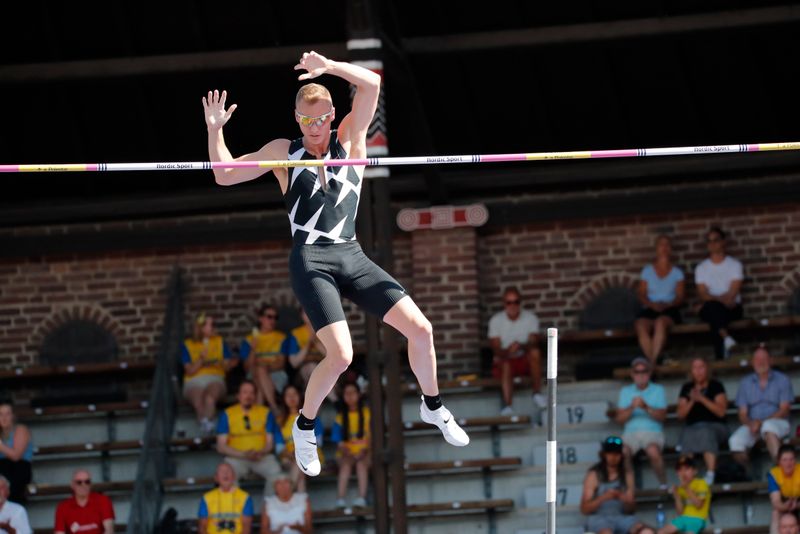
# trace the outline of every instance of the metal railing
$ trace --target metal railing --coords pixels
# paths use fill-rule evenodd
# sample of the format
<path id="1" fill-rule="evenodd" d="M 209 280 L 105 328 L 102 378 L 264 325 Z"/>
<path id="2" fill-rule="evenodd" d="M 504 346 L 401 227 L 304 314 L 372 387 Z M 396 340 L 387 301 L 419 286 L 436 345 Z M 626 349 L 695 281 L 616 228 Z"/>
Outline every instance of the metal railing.
<path id="1" fill-rule="evenodd" d="M 177 406 L 177 398 L 174 379 L 177 375 L 180 345 L 183 340 L 183 294 L 184 286 L 181 270 L 176 265 L 171 274 L 166 288 L 167 300 L 163 326 L 149 402 L 144 435 L 127 527 L 127 534 L 151 534 L 158 523 L 163 495 L 162 481 L 173 474 L 173 468 L 170 462 L 170 444 L 175 422 Z"/>

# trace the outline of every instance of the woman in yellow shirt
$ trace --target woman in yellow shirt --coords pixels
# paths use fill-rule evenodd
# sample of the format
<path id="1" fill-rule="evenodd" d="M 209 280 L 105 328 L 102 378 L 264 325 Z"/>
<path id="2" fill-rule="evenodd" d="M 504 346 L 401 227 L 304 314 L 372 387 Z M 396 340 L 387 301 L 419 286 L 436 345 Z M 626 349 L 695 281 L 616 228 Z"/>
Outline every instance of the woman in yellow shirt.
<path id="1" fill-rule="evenodd" d="M 336 418 L 332 431 L 331 439 L 334 443 L 338 443 L 337 456 L 339 466 L 337 507 L 346 507 L 345 499 L 349 479 L 354 465 L 357 473 L 359 497 L 352 502 L 355 507 L 365 507 L 371 456 L 370 455 L 370 409 L 365 406 L 358 385 L 354 383 L 346 383 L 343 389 L 342 396 L 343 400 L 342 407 Z"/>
<path id="2" fill-rule="evenodd" d="M 238 359 L 233 357 L 228 347 L 215 331 L 212 317 L 202 313 L 196 317 L 193 326 L 193 335 L 185 340 L 182 347 L 182 360 L 184 367 L 183 395 L 193 406 L 203 435 L 211 435 L 214 431 L 215 426 L 213 421 L 217 404 L 224 396 L 226 392 L 225 376 L 227 371 L 238 363 Z"/>

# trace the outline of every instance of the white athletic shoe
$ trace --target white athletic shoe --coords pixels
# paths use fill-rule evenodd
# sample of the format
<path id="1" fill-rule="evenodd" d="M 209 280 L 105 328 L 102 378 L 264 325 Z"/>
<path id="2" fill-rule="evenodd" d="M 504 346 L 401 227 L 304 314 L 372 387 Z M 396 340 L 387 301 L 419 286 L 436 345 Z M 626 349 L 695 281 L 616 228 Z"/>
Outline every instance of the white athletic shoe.
<path id="1" fill-rule="evenodd" d="M 533 396 L 533 401 L 536 406 L 541 409 L 545 409 L 546 408 L 548 403 L 547 398 L 541 393 L 535 393 Z"/>
<path id="2" fill-rule="evenodd" d="M 504 406 L 500 412 L 501 417 L 502 416 L 513 416 L 514 414 L 513 408 L 510 406 Z"/>
<path id="3" fill-rule="evenodd" d="M 363 508 L 367 507 L 367 503 L 364 497 L 357 497 L 353 502 L 353 507 L 362 508 Z"/>
<path id="4" fill-rule="evenodd" d="M 316 476 L 320 474 L 321 466 L 318 456 L 317 449 L 317 440 L 313 430 L 301 430 L 295 421 L 292 428 L 292 435 L 295 448 L 295 459 L 298 466 L 305 475 L 312 476 Z"/>
<path id="5" fill-rule="evenodd" d="M 468 436 L 464 430 L 459 426 L 450 412 L 443 406 L 433 411 L 429 410 L 425 404 L 424 397 L 420 397 L 423 399 L 420 406 L 420 417 L 425 422 L 437 426 L 442 432 L 444 439 L 453 446 L 466 446 L 470 441 Z"/>
<path id="6" fill-rule="evenodd" d="M 732 350 L 737 344 L 736 340 L 730 336 L 726 336 L 723 341 L 724 345 L 724 355 L 725 359 L 730 358 Z"/>

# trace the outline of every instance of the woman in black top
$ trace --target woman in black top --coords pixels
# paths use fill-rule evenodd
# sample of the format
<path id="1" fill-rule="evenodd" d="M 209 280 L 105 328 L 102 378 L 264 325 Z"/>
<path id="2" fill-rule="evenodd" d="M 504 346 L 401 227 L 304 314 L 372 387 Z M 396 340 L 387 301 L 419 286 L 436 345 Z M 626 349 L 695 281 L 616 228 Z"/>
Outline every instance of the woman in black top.
<path id="1" fill-rule="evenodd" d="M 677 409 L 677 417 L 686 422 L 680 438 L 681 453 L 702 454 L 706 465 L 705 481 L 709 484 L 713 484 L 717 456 L 720 444 L 727 441 L 729 433 L 725 420 L 728 401 L 724 387 L 719 381 L 710 378 L 708 364 L 704 359 L 697 357 L 692 360 L 690 380 L 681 387 Z"/>

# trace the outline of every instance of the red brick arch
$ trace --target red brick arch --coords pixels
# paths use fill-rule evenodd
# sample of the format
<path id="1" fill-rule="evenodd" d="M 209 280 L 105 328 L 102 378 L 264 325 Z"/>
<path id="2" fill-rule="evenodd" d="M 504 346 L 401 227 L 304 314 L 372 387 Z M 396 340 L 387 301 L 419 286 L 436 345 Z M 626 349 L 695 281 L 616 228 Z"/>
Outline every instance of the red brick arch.
<path id="1" fill-rule="evenodd" d="M 37 347 L 37 353 L 46 336 L 62 325 L 74 320 L 83 320 L 90 321 L 105 329 L 115 337 L 118 345 L 122 346 L 128 338 L 127 330 L 103 308 L 92 304 L 75 304 L 57 309 L 44 319 L 33 329 L 29 339 L 29 346 Z"/>
<path id="2" fill-rule="evenodd" d="M 620 271 L 618 272 L 609 272 L 600 274 L 589 280 L 577 291 L 572 299 L 567 303 L 567 310 L 582 310 L 591 302 L 609 288 L 621 287 L 635 290 L 638 285 L 639 279 L 639 275 Z"/>

